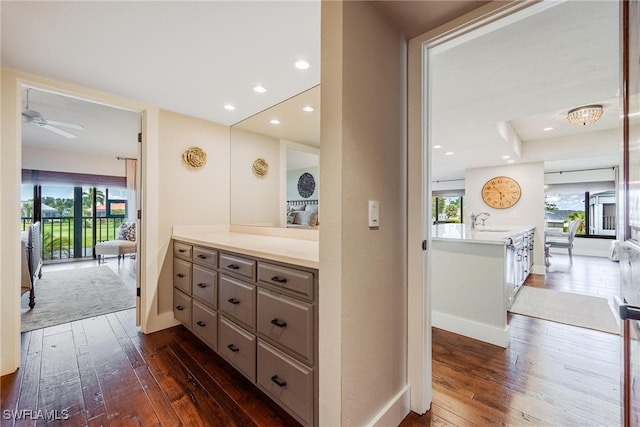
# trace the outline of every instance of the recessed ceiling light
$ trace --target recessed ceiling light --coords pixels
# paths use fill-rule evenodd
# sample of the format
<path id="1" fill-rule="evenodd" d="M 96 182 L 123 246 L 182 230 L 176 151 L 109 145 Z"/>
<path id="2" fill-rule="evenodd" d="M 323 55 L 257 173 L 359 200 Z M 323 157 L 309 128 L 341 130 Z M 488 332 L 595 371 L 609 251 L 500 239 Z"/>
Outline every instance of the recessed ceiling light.
<path id="1" fill-rule="evenodd" d="M 433 148 L 436 149 L 442 148 L 442 146 L 440 145 L 434 145 Z"/>
<path id="2" fill-rule="evenodd" d="M 553 130 L 553 127 L 547 127 L 542 130 L 546 131 L 550 131 Z"/>
<path id="3" fill-rule="evenodd" d="M 508 155 L 504 155 L 503 154 L 502 159 L 508 159 L 512 156 Z"/>
<path id="4" fill-rule="evenodd" d="M 308 62 L 304 60 L 300 60 L 295 63 L 295 66 L 297 69 L 304 70 L 308 69 L 310 66 L 309 62 Z"/>
<path id="5" fill-rule="evenodd" d="M 253 87 L 253 91 L 257 93 L 264 93 L 266 92 L 266 88 L 258 84 L 259 85 L 257 85 Z"/>
<path id="6" fill-rule="evenodd" d="M 224 109 L 231 111 L 235 110 L 236 108 L 236 107 L 230 104 L 226 104 L 225 106 L 224 104 Z"/>
<path id="7" fill-rule="evenodd" d="M 313 112 L 314 110 L 314 108 L 310 106 L 306 106 L 302 108 L 303 111 L 308 112 Z"/>
<path id="8" fill-rule="evenodd" d="M 448 152 L 446 152 L 445 155 L 452 155 L 455 153 L 451 151 Z"/>
<path id="9" fill-rule="evenodd" d="M 516 161 L 512 159 L 510 160 L 508 160 L 507 163 L 513 163 Z"/>
<path id="10" fill-rule="evenodd" d="M 275 125 L 280 124 L 280 121 L 276 119 L 272 119 L 270 122 L 270 123 Z"/>

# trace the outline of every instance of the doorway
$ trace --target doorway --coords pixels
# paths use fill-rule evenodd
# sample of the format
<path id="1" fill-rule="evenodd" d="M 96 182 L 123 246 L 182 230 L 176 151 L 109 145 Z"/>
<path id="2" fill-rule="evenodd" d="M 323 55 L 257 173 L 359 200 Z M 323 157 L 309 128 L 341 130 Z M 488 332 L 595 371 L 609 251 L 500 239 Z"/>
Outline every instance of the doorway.
<path id="1" fill-rule="evenodd" d="M 523 95 L 519 100 L 522 106 L 509 105 L 509 115 L 495 116 L 482 131 L 494 133 L 492 139 L 485 141 L 479 137 L 485 134 L 474 130 L 472 125 L 487 112 L 493 112 L 489 104 L 493 97 L 501 100 L 517 89 L 508 85 L 512 76 L 503 77 L 498 86 L 502 91 L 496 96 L 469 92 L 466 82 L 474 83 L 483 90 L 493 86 L 477 84 L 497 74 L 496 64 L 508 71 L 511 66 L 513 76 L 526 75 L 515 71 L 522 61 L 516 55 L 519 49 L 529 55 L 544 54 L 527 43 L 527 49 L 514 48 L 511 55 L 502 54 L 493 59 L 477 45 L 477 41 L 499 28 L 516 28 L 514 36 L 498 35 L 493 45 L 515 43 L 518 33 L 527 34 L 552 22 L 547 16 L 563 7 L 580 6 L 575 2 L 550 3 L 544 2 L 534 5 L 489 5 L 468 15 L 467 23 L 457 27 L 443 28 L 410 41 L 409 87 L 423 88 L 418 95 L 410 89 L 409 130 L 409 199 L 416 198 L 423 201 L 421 205 L 409 205 L 410 214 L 421 211 L 421 221 L 415 220 L 408 227 L 422 232 L 424 252 L 410 242 L 409 253 L 409 322 L 427 326 L 423 329 L 417 327 L 409 329 L 409 354 L 425 355 L 409 359 L 410 382 L 420 397 L 412 395 L 412 409 L 418 412 L 426 410 L 431 402 L 431 343 L 430 302 L 431 284 L 429 279 L 432 217 L 431 197 L 438 189 L 434 182 L 452 182 L 462 178 L 465 200 L 465 213 L 486 209 L 481 199 L 479 189 L 467 180 L 465 169 L 504 168 L 521 163 L 538 162 L 556 170 L 567 170 L 568 160 L 560 156 L 560 139 L 569 137 L 567 133 L 553 138 L 533 136 L 522 128 L 528 116 L 555 116 L 559 123 L 566 120 L 566 110 L 581 103 L 588 90 L 572 97 L 552 89 L 551 84 L 562 80 L 558 75 L 545 76 L 539 60 L 528 68 L 532 73 L 530 80 L 520 84 L 520 92 L 540 80 L 546 80 L 546 86 L 537 93 L 554 92 L 543 98 L 554 100 L 554 106 L 546 105 L 531 96 Z M 437 53 L 448 55 L 456 48 L 464 49 L 467 44 L 466 59 L 472 61 L 466 66 L 455 64 L 440 73 L 455 78 L 447 93 L 447 85 L 437 81 L 437 76 L 427 72 L 435 65 Z M 619 116 L 612 107 L 617 104 L 619 50 L 616 45 L 606 54 L 614 60 L 615 87 L 601 87 L 602 92 L 593 97 L 607 105 L 619 123 Z M 493 211 L 494 226 L 528 218 L 528 211 Z M 469 159 L 483 160 L 488 152 L 496 155 L 495 160 L 465 166 L 461 176 L 456 175 L 455 168 L 466 164 Z M 569 30 L 585 31 L 592 23 L 579 23 L 574 20 L 560 29 L 563 33 Z M 441 105 L 448 108 L 457 105 L 453 115 L 433 114 L 442 95 Z M 445 142 L 444 131 L 471 131 L 464 137 L 461 132 L 445 143 L 433 138 L 439 136 Z M 539 230 L 544 229 L 544 212 L 541 208 L 532 221 Z M 612 152 L 606 143 L 609 158 L 619 161 L 619 135 Z M 618 29 L 609 32 L 603 29 L 599 36 L 604 33 L 618 41 Z M 568 52 L 558 42 L 550 49 L 563 51 L 568 61 Z M 617 3 L 609 1 L 615 8 L 612 21 L 618 23 Z M 595 159 L 588 159 L 581 168 L 591 168 Z M 536 259 L 542 260 L 540 243 L 536 248 Z M 465 159 L 460 148 L 466 145 L 470 147 Z M 577 82 L 578 74 L 572 73 L 569 83 Z M 432 164 L 442 167 L 438 175 Z M 555 153 L 554 157 L 544 158 L 549 151 Z M 470 77 L 463 77 L 464 71 L 471 71 Z M 601 161 L 607 157 L 598 152 Z M 542 206 L 543 190 L 539 188 Z M 564 156 L 571 151 L 565 146 Z M 520 133 L 526 137 L 514 138 Z M 571 160 L 582 156 L 572 155 Z M 481 187 L 484 180 L 476 183 Z"/>
<path id="2" fill-rule="evenodd" d="M 24 84 L 22 88 L 22 161 L 21 222 L 24 231 L 34 222 L 40 222 L 42 275 L 33 285 L 36 300 L 33 308 L 27 306 L 24 294 L 21 312 L 22 332 L 136 306 L 138 256 L 131 254 L 100 264 L 96 257 L 96 245 L 104 241 L 131 240 L 135 249 L 135 232 L 124 235 L 121 231 L 135 230 L 140 193 L 139 170 L 140 150 L 138 144 L 142 114 Z M 76 302 L 65 305 L 71 295 Z M 74 291 L 73 284 L 80 287 Z"/>

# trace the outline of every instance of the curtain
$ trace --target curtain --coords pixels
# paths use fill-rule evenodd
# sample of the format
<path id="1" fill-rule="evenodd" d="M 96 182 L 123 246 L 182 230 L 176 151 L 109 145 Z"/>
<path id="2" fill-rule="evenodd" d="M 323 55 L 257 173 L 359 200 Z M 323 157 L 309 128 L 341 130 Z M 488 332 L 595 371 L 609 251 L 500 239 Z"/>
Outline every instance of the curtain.
<path id="1" fill-rule="evenodd" d="M 136 179 L 137 161 L 136 159 L 126 159 L 126 177 L 127 199 L 127 203 L 128 221 L 131 222 L 135 221 L 137 217 L 137 206 L 136 202 L 137 198 Z"/>

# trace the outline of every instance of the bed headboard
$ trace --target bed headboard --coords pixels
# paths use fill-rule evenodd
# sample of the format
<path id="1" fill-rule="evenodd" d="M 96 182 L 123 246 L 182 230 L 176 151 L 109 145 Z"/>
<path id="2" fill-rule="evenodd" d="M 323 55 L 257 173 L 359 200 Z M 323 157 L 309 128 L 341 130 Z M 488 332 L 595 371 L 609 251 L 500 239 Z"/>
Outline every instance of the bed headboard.
<path id="1" fill-rule="evenodd" d="M 293 207 L 311 205 L 318 205 L 318 200 L 295 200 L 291 201 L 287 201 L 288 208 L 289 207 Z"/>

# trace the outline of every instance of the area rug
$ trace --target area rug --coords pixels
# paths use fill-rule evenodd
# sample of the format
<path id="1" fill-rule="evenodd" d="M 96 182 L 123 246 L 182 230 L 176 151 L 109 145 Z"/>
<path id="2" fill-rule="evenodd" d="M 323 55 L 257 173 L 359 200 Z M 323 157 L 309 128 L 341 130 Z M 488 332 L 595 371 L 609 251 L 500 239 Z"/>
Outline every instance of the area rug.
<path id="1" fill-rule="evenodd" d="M 135 298 L 133 289 L 129 289 L 108 266 L 52 271 L 43 271 L 43 276 L 35 285 L 35 297 L 36 305 L 31 311 L 28 306 L 28 293 L 22 294 L 21 305 L 21 331 L 24 332 L 57 325 L 135 307 Z"/>
<path id="2" fill-rule="evenodd" d="M 519 292 L 510 312 L 560 323 L 616 334 L 621 332 L 613 311 L 606 298 L 590 296 L 524 286 Z"/>

